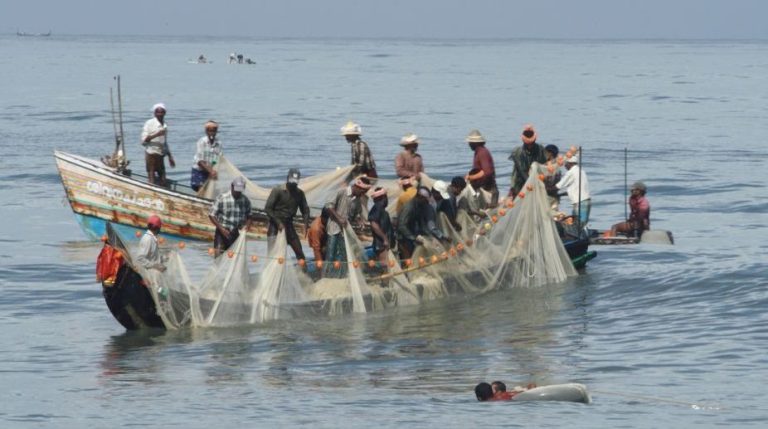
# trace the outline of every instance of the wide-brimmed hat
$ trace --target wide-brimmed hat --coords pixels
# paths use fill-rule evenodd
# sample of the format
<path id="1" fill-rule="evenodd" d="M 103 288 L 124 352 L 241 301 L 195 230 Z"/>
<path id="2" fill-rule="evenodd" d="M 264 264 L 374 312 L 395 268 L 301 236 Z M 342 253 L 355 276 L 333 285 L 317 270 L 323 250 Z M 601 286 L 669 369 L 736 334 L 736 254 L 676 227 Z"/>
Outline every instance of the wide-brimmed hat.
<path id="1" fill-rule="evenodd" d="M 538 136 L 536 130 L 532 124 L 528 124 L 524 126 L 521 136 L 521 139 L 524 144 L 531 144 L 536 142 Z"/>
<path id="2" fill-rule="evenodd" d="M 246 182 L 244 178 L 240 176 L 234 179 L 231 184 L 232 185 L 232 189 L 237 192 L 242 192 L 244 191 L 246 186 Z"/>
<path id="3" fill-rule="evenodd" d="M 480 130 L 472 129 L 474 130 L 471 130 L 466 138 L 466 142 L 469 143 L 485 143 L 486 141 L 482 134 L 478 131 Z"/>
<path id="4" fill-rule="evenodd" d="M 407 146 L 413 144 L 417 144 L 417 146 L 420 142 L 419 138 L 416 134 L 410 133 L 401 138 L 400 144 L 402 146 Z"/>
<path id="5" fill-rule="evenodd" d="M 646 186 L 643 182 L 639 181 L 637 182 L 636 182 L 632 185 L 631 189 L 637 189 L 643 192 L 646 192 L 647 190 Z"/>
<path id="6" fill-rule="evenodd" d="M 351 121 L 348 122 L 348 123 L 341 128 L 341 134 L 345 136 L 350 135 L 357 135 L 357 136 L 361 135 L 361 129 L 360 125 Z"/>
<path id="7" fill-rule="evenodd" d="M 441 180 L 438 180 L 433 183 L 432 190 L 439 193 L 440 194 L 442 198 L 446 199 L 450 198 L 450 194 L 448 192 L 448 187 L 447 183 Z"/>

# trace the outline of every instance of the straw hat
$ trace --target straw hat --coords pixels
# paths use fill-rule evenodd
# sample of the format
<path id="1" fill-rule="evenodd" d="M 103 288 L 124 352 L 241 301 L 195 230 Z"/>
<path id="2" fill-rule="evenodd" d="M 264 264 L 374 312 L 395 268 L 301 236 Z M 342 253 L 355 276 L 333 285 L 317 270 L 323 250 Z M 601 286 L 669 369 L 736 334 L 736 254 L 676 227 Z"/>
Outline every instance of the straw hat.
<path id="1" fill-rule="evenodd" d="M 536 142 L 538 135 L 532 124 L 528 124 L 524 126 L 521 136 L 522 142 L 525 144 L 532 144 Z"/>
<path id="2" fill-rule="evenodd" d="M 486 141 L 484 137 L 482 135 L 478 130 L 474 129 L 475 130 L 471 130 L 466 138 L 466 142 L 469 143 L 485 143 Z"/>
<path id="3" fill-rule="evenodd" d="M 407 146 L 413 144 L 417 144 L 417 146 L 420 142 L 420 141 L 417 135 L 412 133 L 410 133 L 401 138 L 400 144 L 402 146 Z"/>
<path id="4" fill-rule="evenodd" d="M 345 136 L 350 135 L 357 135 L 357 136 L 361 135 L 361 129 L 360 125 L 355 123 L 351 121 L 348 122 L 348 123 L 341 128 L 341 134 Z"/>

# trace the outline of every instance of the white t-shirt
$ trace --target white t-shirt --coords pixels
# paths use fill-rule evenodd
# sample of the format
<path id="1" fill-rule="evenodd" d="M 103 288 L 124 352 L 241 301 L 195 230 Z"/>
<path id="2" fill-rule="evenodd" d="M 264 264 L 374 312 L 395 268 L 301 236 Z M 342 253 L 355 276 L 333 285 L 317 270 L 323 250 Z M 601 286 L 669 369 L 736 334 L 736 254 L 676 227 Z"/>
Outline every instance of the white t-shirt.
<path id="1" fill-rule="evenodd" d="M 590 199 L 589 186 L 586 173 L 581 169 L 579 165 L 575 165 L 570 169 L 566 173 L 556 185 L 557 189 L 566 189 L 569 198 L 572 204 L 578 204 L 580 200 L 583 201 Z M 579 181 L 581 184 L 581 192 L 579 192 Z M 579 176 L 581 176 L 581 180 L 579 180 Z"/>
<path id="2" fill-rule="evenodd" d="M 151 230 L 147 230 L 139 242 L 139 249 L 137 259 L 140 264 L 146 269 L 154 268 L 161 263 L 160 253 L 159 253 L 157 237 L 153 234 Z"/>
<path id="3" fill-rule="evenodd" d="M 161 124 L 157 118 L 153 117 L 145 122 L 141 136 L 141 143 L 145 146 L 145 150 L 147 154 L 164 155 L 169 152 L 166 141 L 166 135 L 157 136 L 148 142 L 144 141 L 148 135 L 152 134 L 162 129 L 167 130 L 167 124 L 163 123 Z"/>

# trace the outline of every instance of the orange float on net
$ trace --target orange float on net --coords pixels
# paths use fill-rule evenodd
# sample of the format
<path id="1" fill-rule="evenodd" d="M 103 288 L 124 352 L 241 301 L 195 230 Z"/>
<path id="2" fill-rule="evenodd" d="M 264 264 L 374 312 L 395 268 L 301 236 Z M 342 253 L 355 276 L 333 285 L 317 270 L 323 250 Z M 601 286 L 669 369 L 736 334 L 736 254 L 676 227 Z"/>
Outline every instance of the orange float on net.
<path id="1" fill-rule="evenodd" d="M 540 181 L 544 181 L 545 179 L 545 175 L 543 174 L 539 174 L 538 177 Z"/>
<path id="2" fill-rule="evenodd" d="M 285 262 L 285 258 L 283 257 L 278 257 L 277 260 L 278 264 L 282 264 L 281 265 Z"/>
<path id="3" fill-rule="evenodd" d="M 438 262 L 439 260 L 438 256 L 437 255 L 433 255 L 430 259 L 433 264 Z"/>
<path id="4" fill-rule="evenodd" d="M 208 250 L 208 254 L 210 255 L 214 255 L 215 253 L 215 249 L 213 248 L 209 248 Z"/>
<path id="5" fill-rule="evenodd" d="M 259 259 L 257 255 L 252 255 L 251 257 L 251 261 L 255 263 L 258 262 Z"/>
<path id="6" fill-rule="evenodd" d="M 491 219 L 493 223 L 497 223 L 498 221 L 498 217 L 496 215 L 492 215 L 494 216 L 491 216 Z"/>
<path id="7" fill-rule="evenodd" d="M 533 185 L 532 184 L 528 184 L 530 185 L 526 185 L 528 186 L 526 187 L 528 191 L 533 191 L 534 189 Z"/>
<path id="8" fill-rule="evenodd" d="M 158 238 L 158 243 L 160 244 L 164 244 L 166 241 L 166 239 L 162 236 Z"/>
<path id="9" fill-rule="evenodd" d="M 375 268 L 376 264 L 376 261 L 373 259 L 369 259 L 368 262 L 368 267 L 371 268 Z"/>
<path id="10" fill-rule="evenodd" d="M 462 243 L 458 243 L 456 247 L 457 252 L 458 251 L 462 251 L 464 248 L 464 244 Z"/>
<path id="11" fill-rule="evenodd" d="M 306 265 L 306 261 L 303 259 L 299 259 L 297 262 L 300 267 L 304 268 Z"/>
<path id="12" fill-rule="evenodd" d="M 500 216 L 505 216 L 506 214 L 506 210 L 502 208 L 498 210 L 498 212 Z"/>
<path id="13" fill-rule="evenodd" d="M 233 258 L 234 254 L 234 252 L 230 250 L 230 251 L 227 252 L 227 255 L 229 258 Z"/>
<path id="14" fill-rule="evenodd" d="M 507 207 L 511 209 L 512 208 L 514 208 L 515 204 L 513 200 L 509 199 L 507 202 Z"/>
<path id="15" fill-rule="evenodd" d="M 413 264 L 413 260 L 411 259 L 406 259 L 405 262 L 406 267 L 411 267 Z"/>
<path id="16" fill-rule="evenodd" d="M 441 255 L 441 257 L 443 260 L 447 260 L 449 257 L 448 253 L 447 252 L 443 252 Z"/>
<path id="17" fill-rule="evenodd" d="M 355 269 L 359 268 L 359 261 L 355 260 L 354 260 L 352 264 Z"/>
<path id="18" fill-rule="evenodd" d="M 456 248 L 452 247 L 451 247 L 449 251 L 450 256 L 456 256 L 457 253 Z"/>
<path id="19" fill-rule="evenodd" d="M 102 242 L 106 242 L 108 239 L 107 235 L 102 235 L 100 239 Z"/>
<path id="20" fill-rule="evenodd" d="M 184 249 L 186 245 L 185 242 L 179 242 L 178 244 L 178 248 L 180 249 Z"/>
<path id="21" fill-rule="evenodd" d="M 322 269 L 323 265 L 323 261 L 321 260 L 317 260 L 316 262 L 315 260 L 315 265 L 318 269 Z"/>
<path id="22" fill-rule="evenodd" d="M 339 261 L 335 261 L 334 260 L 333 265 L 336 270 L 339 270 L 341 267 L 341 262 Z"/>
<path id="23" fill-rule="evenodd" d="M 518 198 L 522 199 L 525 198 L 525 192 L 521 191 L 518 194 Z"/>
<path id="24" fill-rule="evenodd" d="M 391 269 L 392 268 L 395 266 L 395 261 L 393 260 L 389 260 L 388 265 Z"/>
<path id="25" fill-rule="evenodd" d="M 142 232 L 140 231 L 136 231 L 135 234 L 136 237 L 140 237 L 142 236 Z"/>
<path id="26" fill-rule="evenodd" d="M 420 266 L 421 266 L 425 265 L 426 261 L 424 257 L 419 257 L 418 261 Z"/>

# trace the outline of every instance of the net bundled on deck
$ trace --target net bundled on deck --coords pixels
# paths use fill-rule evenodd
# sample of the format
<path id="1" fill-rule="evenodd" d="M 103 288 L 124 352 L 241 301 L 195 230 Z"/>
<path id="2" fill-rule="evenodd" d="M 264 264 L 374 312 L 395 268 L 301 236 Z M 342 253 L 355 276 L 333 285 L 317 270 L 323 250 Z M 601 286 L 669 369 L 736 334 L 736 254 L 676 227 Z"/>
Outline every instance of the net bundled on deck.
<path id="1" fill-rule="evenodd" d="M 392 252 L 388 252 L 388 263 L 382 265 L 366 248 L 348 224 L 344 230 L 346 260 L 337 262 L 329 272 L 321 276 L 321 270 L 310 262 L 291 260 L 284 233 L 280 233 L 260 272 L 250 272 L 247 238 L 244 233 L 227 252 L 216 259 L 200 282 L 193 283 L 177 250 L 169 252 L 166 272 L 138 269 L 150 289 L 164 323 L 170 328 L 185 326 L 226 326 L 255 323 L 284 318 L 369 312 L 402 305 L 412 305 L 453 295 L 474 295 L 501 288 L 536 287 L 562 281 L 576 273 L 550 216 L 546 191 L 538 174 L 547 174 L 547 169 L 535 164 L 523 192 L 515 201 L 505 200 L 483 218 L 473 218 L 462 211 L 458 219 L 459 231 L 443 215 L 437 220 L 449 241 L 426 239 L 409 260 L 398 260 Z"/>

